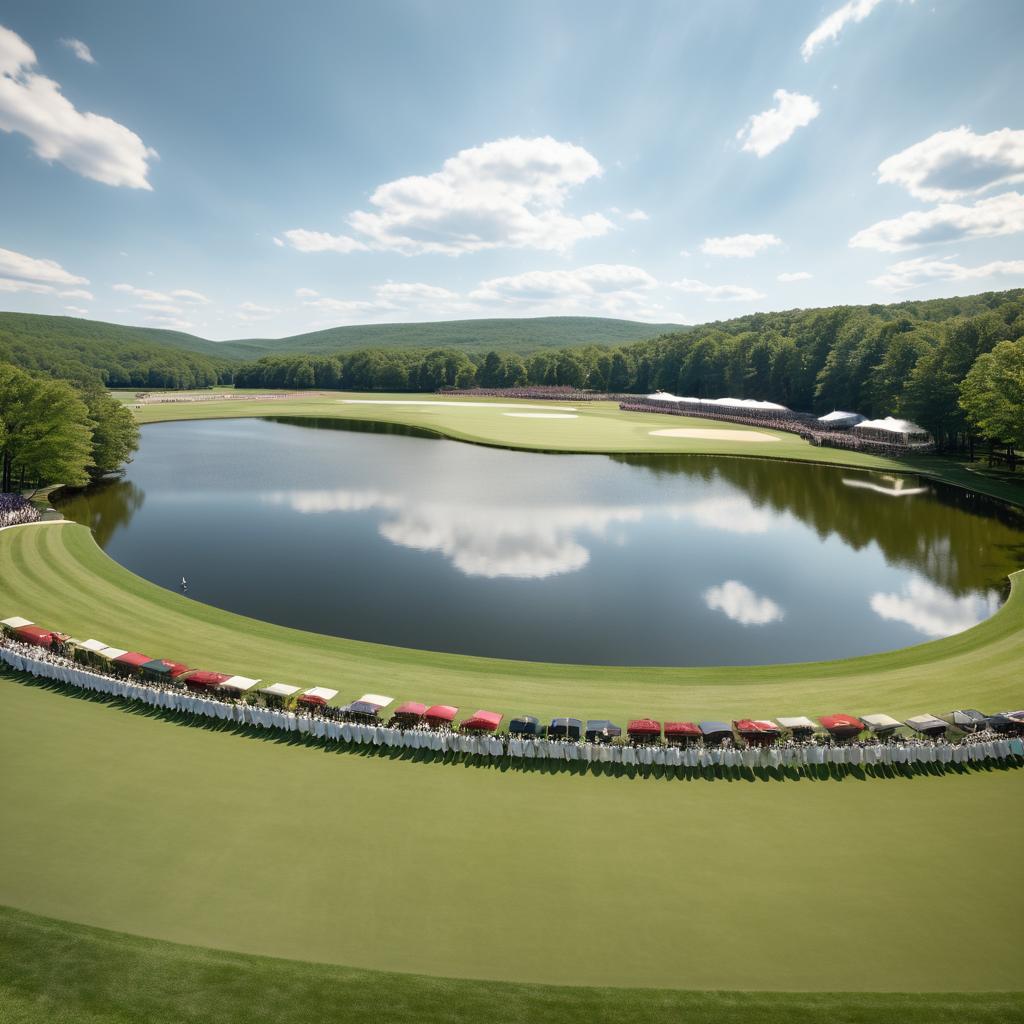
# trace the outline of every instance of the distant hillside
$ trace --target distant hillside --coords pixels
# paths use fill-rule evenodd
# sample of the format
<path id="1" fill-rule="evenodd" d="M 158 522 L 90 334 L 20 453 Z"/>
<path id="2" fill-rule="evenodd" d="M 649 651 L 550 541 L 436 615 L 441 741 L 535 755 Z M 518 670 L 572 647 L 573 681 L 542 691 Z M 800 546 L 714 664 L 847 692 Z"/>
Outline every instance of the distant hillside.
<path id="1" fill-rule="evenodd" d="M 189 387 L 210 385 L 232 379 L 228 367 L 239 359 L 259 357 L 263 352 L 231 344 L 223 346 L 180 332 L 131 327 L 67 317 L 12 313 L 0 313 L 0 362 L 9 362 L 27 370 L 70 379 L 97 380 L 111 387 Z"/>
<path id="2" fill-rule="evenodd" d="M 685 329 L 675 324 L 650 324 L 626 320 L 591 317 L 545 317 L 466 320 L 427 323 L 383 324 L 338 327 L 281 339 L 251 339 L 231 344 L 260 348 L 260 354 L 283 353 L 343 353 L 366 349 L 441 349 L 480 353 L 495 351 L 524 355 L 543 349 L 555 349 L 585 345 L 612 346 L 653 338 L 661 334 Z"/>

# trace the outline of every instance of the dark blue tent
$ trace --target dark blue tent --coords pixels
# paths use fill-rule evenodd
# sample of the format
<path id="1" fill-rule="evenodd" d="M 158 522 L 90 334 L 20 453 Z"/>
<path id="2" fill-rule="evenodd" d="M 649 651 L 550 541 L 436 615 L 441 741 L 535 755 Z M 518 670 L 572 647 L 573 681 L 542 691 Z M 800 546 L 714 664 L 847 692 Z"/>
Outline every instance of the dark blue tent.
<path id="1" fill-rule="evenodd" d="M 374 718 L 378 718 L 378 706 L 364 701 L 355 701 L 345 707 L 343 710 L 350 714 Z"/>
<path id="2" fill-rule="evenodd" d="M 586 726 L 586 740 L 593 742 L 601 742 L 620 737 L 622 729 L 608 720 L 588 720 Z"/>
<path id="3" fill-rule="evenodd" d="M 548 730 L 548 735 L 555 738 L 566 738 L 578 740 L 583 732 L 583 724 L 580 720 L 573 718 L 555 718 L 552 721 Z"/>
<path id="4" fill-rule="evenodd" d="M 1020 735 L 1024 735 L 1024 711 L 1007 711 L 993 715 L 988 718 L 988 726 L 996 732 Z"/>
<path id="5" fill-rule="evenodd" d="M 527 715 L 523 715 L 512 719 L 509 723 L 509 733 L 528 735 L 535 735 L 539 732 L 540 724 L 539 720 L 535 717 Z"/>
<path id="6" fill-rule="evenodd" d="M 731 725 L 718 721 L 703 721 L 699 723 L 699 727 L 706 742 L 713 744 L 721 743 L 724 739 L 731 738 L 733 734 Z"/>

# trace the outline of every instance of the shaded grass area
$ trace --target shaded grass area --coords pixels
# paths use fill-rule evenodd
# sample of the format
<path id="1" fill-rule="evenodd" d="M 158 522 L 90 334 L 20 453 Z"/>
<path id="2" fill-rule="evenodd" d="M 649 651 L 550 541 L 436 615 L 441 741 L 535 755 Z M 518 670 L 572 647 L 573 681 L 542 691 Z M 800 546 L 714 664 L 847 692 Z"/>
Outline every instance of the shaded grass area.
<path id="1" fill-rule="evenodd" d="M 1020 680 L 1024 675 L 1024 590 L 1017 584 L 1003 608 L 993 617 L 964 633 L 901 650 L 840 661 L 746 667 L 650 668 L 583 666 L 510 661 L 412 650 L 292 630 L 210 607 L 136 577 L 102 553 L 85 526 L 53 524 L 0 531 L 0 579 L 4 580 L 0 617 L 17 614 L 84 639 L 88 637 L 199 667 L 308 686 L 322 684 L 339 690 L 341 701 L 382 690 L 398 699 L 453 703 L 470 712 L 481 706 L 507 714 L 565 715 L 622 720 L 644 713 L 661 720 L 772 717 L 777 715 L 883 711 L 900 716 L 973 705 L 989 711 L 1020 705 Z"/>
<path id="2" fill-rule="evenodd" d="M 743 993 L 571 988 L 495 983 L 468 985 L 458 980 L 379 972 L 240 955 L 162 942 L 76 925 L 0 907 L 0 1019 L 7 1024 L 191 1024 L 245 1024 L 255 1021 L 295 1024 L 312 1022 L 489 1022 L 515 1024 L 527 1020 L 612 1024 L 625 1018 L 640 1022 L 688 1021 L 694 1024 L 801 1024 L 826 1020 L 839 1024 L 875 1024 L 879 1022 L 993 1024 L 1024 1019 L 1024 997 L 1020 994 Z"/>
<path id="3" fill-rule="evenodd" d="M 468 979 L 462 993 L 488 978 L 512 983 L 754 991 L 1005 991 L 1019 988 L 1019 852 L 1024 835 L 1019 770 L 859 781 L 703 782 L 502 770 L 352 753 L 269 735 L 259 741 L 231 729 L 205 728 L 13 681 L 0 676 L 0 904 L 94 926 L 193 945 L 366 969 Z M 985 890 L 984 926 L 977 928 L 956 894 L 975 891 Z"/>

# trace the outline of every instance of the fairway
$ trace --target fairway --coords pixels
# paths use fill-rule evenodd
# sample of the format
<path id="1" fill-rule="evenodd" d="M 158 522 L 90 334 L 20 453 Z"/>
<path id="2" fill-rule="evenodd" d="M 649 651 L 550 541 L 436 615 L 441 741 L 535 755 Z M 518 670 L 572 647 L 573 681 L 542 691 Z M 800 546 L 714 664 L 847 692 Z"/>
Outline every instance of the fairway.
<path id="1" fill-rule="evenodd" d="M 990 904 L 968 959 L 963 956 L 963 906 L 934 894 L 971 890 L 980 878 L 988 891 L 1014 893 L 1024 821 L 1009 810 L 1020 788 L 1016 772 L 837 785 L 832 783 L 671 785 L 644 781 L 466 769 L 353 754 L 189 726 L 0 679 L 4 793 L 0 830 L 5 837 L 0 902 L 34 912 L 173 941 L 373 969 L 527 982 L 751 990 L 1006 990 L 1018 983 L 1018 897 Z M 987 818 L 984 832 L 949 826 L 949 808 L 969 806 Z M 874 894 L 885 893 L 884 919 L 871 910 Z"/>

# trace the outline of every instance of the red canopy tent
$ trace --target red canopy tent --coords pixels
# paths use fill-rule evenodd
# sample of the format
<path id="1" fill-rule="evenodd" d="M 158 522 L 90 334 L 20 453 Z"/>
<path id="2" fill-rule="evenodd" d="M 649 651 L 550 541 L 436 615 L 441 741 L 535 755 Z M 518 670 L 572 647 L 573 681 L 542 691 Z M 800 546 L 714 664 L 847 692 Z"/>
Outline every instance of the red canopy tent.
<path id="1" fill-rule="evenodd" d="M 845 714 L 835 714 L 820 717 L 818 722 L 836 739 L 848 739 L 859 735 L 865 728 L 865 723 L 857 717 Z"/>
<path id="2" fill-rule="evenodd" d="M 15 629 L 15 633 L 19 640 L 39 646 L 44 647 L 49 647 L 57 634 L 36 625 L 25 625 Z"/>
<path id="3" fill-rule="evenodd" d="M 436 705 L 426 709 L 425 716 L 431 724 L 435 724 L 452 723 L 458 712 L 458 708 L 453 706 L 441 705 Z"/>
<path id="4" fill-rule="evenodd" d="M 394 714 L 397 717 L 404 717 L 423 718 L 427 713 L 427 708 L 424 704 L 412 701 L 408 701 L 401 704 L 395 709 Z"/>
<path id="5" fill-rule="evenodd" d="M 479 710 L 461 723 L 461 728 L 465 729 L 483 731 L 495 731 L 503 718 L 502 714 L 481 710 Z"/>
<path id="6" fill-rule="evenodd" d="M 666 722 L 664 728 L 664 733 L 667 741 L 687 743 L 700 737 L 701 731 L 698 725 L 692 722 Z"/>
<path id="7" fill-rule="evenodd" d="M 190 686 L 196 686 L 209 687 L 216 686 L 232 678 L 230 675 L 216 672 L 200 671 L 193 671 L 184 676 L 185 683 Z"/>
<path id="8" fill-rule="evenodd" d="M 649 718 L 630 720 L 627 725 L 627 735 L 642 738 L 650 738 L 654 736 L 660 736 L 662 729 L 661 723 Z"/>
<path id="9" fill-rule="evenodd" d="M 150 656 L 136 652 L 128 652 L 113 659 L 113 663 L 132 668 L 139 668 L 143 665 L 147 664 L 154 660 Z"/>
<path id="10" fill-rule="evenodd" d="M 735 720 L 732 725 L 738 734 L 750 743 L 768 743 L 780 734 L 779 727 L 767 720 Z"/>

